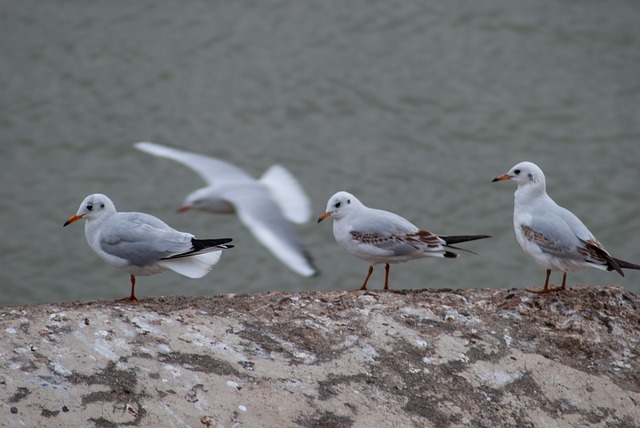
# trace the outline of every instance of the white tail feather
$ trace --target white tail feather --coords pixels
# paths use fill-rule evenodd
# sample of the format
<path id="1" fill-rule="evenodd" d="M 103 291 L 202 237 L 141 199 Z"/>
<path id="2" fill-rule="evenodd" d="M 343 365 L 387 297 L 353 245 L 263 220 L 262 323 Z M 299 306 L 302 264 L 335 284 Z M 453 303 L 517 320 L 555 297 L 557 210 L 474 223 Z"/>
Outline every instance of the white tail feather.
<path id="1" fill-rule="evenodd" d="M 301 224 L 308 221 L 311 214 L 310 201 L 303 189 L 296 179 L 290 172 L 280 165 L 272 165 L 259 180 L 268 187 L 286 219 L 292 222 Z"/>
<path id="2" fill-rule="evenodd" d="M 222 254 L 222 251 L 215 251 L 211 252 L 203 253 L 187 257 L 162 260 L 157 264 L 189 278 L 200 278 L 206 275 L 219 260 Z"/>

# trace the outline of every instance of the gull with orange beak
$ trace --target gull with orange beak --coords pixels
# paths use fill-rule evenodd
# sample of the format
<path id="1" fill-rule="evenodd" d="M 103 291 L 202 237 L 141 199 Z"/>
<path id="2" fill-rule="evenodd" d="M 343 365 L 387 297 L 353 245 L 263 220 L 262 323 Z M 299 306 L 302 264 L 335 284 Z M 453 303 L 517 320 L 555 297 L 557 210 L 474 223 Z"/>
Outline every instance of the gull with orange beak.
<path id="1" fill-rule="evenodd" d="M 434 257 L 443 258 L 455 258 L 459 255 L 447 249 L 464 250 L 451 245 L 458 243 L 491 237 L 484 235 L 440 236 L 428 231 L 420 229 L 405 219 L 391 212 L 369 208 L 364 205 L 353 195 L 343 191 L 335 193 L 329 200 L 325 212 L 318 219 L 318 223 L 330 217 L 334 220 L 333 225 L 333 231 L 334 237 L 338 244 L 355 257 L 370 263 L 368 274 L 359 290 L 367 290 L 366 286 L 375 264 L 385 263 L 385 279 L 384 290 L 389 289 L 388 280 L 390 264 L 405 262 L 413 259 Z"/>
<path id="2" fill-rule="evenodd" d="M 516 238 L 525 253 L 532 257 L 534 261 L 546 269 L 545 283 L 543 289 L 529 289 L 530 292 L 544 293 L 566 289 L 567 272 L 587 267 L 610 271 L 615 271 L 624 276 L 622 268 L 640 269 L 640 266 L 612 257 L 576 215 L 568 210 L 556 204 L 547 194 L 544 174 L 538 166 L 530 162 L 520 162 L 506 173 L 494 178 L 493 182 L 508 180 L 514 181 L 518 186 L 514 195 L 514 203 L 513 222 Z M 551 270 L 563 272 L 562 284 L 558 287 L 548 287 Z"/>
<path id="3" fill-rule="evenodd" d="M 135 294 L 135 276 L 151 275 L 169 269 L 190 278 L 200 278 L 207 274 L 219 260 L 222 254 L 221 250 L 232 248 L 234 245 L 225 245 L 233 239 L 195 239 L 194 235 L 175 230 L 159 219 L 148 214 L 136 212 L 117 212 L 113 202 L 104 194 L 91 194 L 84 199 L 75 215 L 71 216 L 64 224 L 64 227 L 80 219 L 86 220 L 85 235 L 89 246 L 104 260 L 112 266 L 130 273 L 131 289 L 129 300 L 137 301 Z"/>

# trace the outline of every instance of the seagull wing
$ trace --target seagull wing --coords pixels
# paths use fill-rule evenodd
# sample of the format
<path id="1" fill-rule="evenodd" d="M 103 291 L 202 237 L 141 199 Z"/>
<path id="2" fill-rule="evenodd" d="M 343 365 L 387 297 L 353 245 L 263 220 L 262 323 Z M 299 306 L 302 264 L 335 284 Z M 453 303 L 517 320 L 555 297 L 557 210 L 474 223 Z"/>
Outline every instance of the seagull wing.
<path id="1" fill-rule="evenodd" d="M 370 245 L 382 250 L 388 250 L 399 256 L 420 252 L 437 256 L 442 256 L 445 252 L 444 241 L 435 234 L 428 231 L 419 229 L 409 221 L 398 215 L 387 211 L 367 208 L 367 214 L 362 222 L 354 222 L 351 237 L 359 243 Z"/>
<path id="2" fill-rule="evenodd" d="M 255 181 L 255 179 L 239 168 L 227 162 L 214 158 L 185 151 L 149 142 L 140 142 L 133 145 L 137 149 L 149 153 L 155 156 L 167 158 L 181 163 L 194 171 L 198 174 L 210 185 L 222 181 Z"/>
<path id="3" fill-rule="evenodd" d="M 283 167 L 279 165 L 272 165 L 259 180 L 269 188 L 275 201 L 280 207 L 285 218 L 292 222 L 300 224 L 307 222 L 311 215 L 311 204 L 309 199 L 302 187 L 291 173 Z"/>
<path id="4" fill-rule="evenodd" d="M 312 262 L 311 256 L 296 235 L 292 225 L 288 223 L 279 207 L 274 201 L 268 189 L 262 185 L 257 186 L 252 184 L 239 189 L 235 187 L 225 192 L 225 198 L 233 204 L 240 219 L 260 242 L 277 258 L 291 269 L 303 276 L 312 276 L 318 273 Z"/>
<path id="5" fill-rule="evenodd" d="M 192 247 L 191 240 L 194 235 L 177 231 L 155 217 L 147 214 L 134 212 L 126 213 L 117 213 L 104 223 L 99 232 L 99 243 L 101 250 L 108 254 L 129 261 L 132 265 L 144 266 L 175 255 L 189 251 Z"/>

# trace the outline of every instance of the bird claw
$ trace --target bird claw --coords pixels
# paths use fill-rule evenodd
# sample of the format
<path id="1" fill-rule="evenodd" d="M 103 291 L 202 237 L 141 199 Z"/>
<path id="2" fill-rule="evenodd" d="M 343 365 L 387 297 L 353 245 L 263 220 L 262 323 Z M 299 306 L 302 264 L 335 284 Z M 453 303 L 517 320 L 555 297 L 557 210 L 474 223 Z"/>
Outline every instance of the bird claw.
<path id="1" fill-rule="evenodd" d="M 120 298 L 115 300 L 119 302 L 124 302 L 126 301 L 138 303 L 140 302 L 138 298 L 134 295 L 132 295 L 132 296 Z"/>
<path id="2" fill-rule="evenodd" d="M 544 288 L 540 289 L 526 289 L 527 293 L 528 292 L 539 294 L 544 294 L 552 292 L 556 292 L 560 291 L 565 290 L 566 287 L 564 286 L 551 287 L 545 286 Z"/>

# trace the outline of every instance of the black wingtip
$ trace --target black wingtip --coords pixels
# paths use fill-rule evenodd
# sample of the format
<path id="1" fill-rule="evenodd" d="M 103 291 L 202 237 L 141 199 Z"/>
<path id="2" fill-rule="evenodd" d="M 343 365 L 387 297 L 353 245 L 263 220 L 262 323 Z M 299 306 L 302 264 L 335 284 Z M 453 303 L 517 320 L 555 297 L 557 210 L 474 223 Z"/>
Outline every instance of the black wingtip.
<path id="1" fill-rule="evenodd" d="M 620 268 L 629 269 L 633 269 L 640 270 L 640 265 L 634 264 L 620 259 L 614 258 L 613 259 L 617 264 Z M 623 276 L 624 276 L 624 274 L 620 269 L 619 273 Z"/>
<path id="2" fill-rule="evenodd" d="M 223 245 L 232 241 L 232 238 L 208 239 L 198 239 L 192 238 L 193 251 L 199 251 L 207 248 L 224 246 L 227 248 L 233 248 L 233 245 L 227 246 Z"/>
<path id="3" fill-rule="evenodd" d="M 491 238 L 491 235 L 469 235 L 451 236 L 447 236 L 439 235 L 440 238 L 444 239 L 447 245 L 460 243 L 465 242 L 482 239 Z"/>

